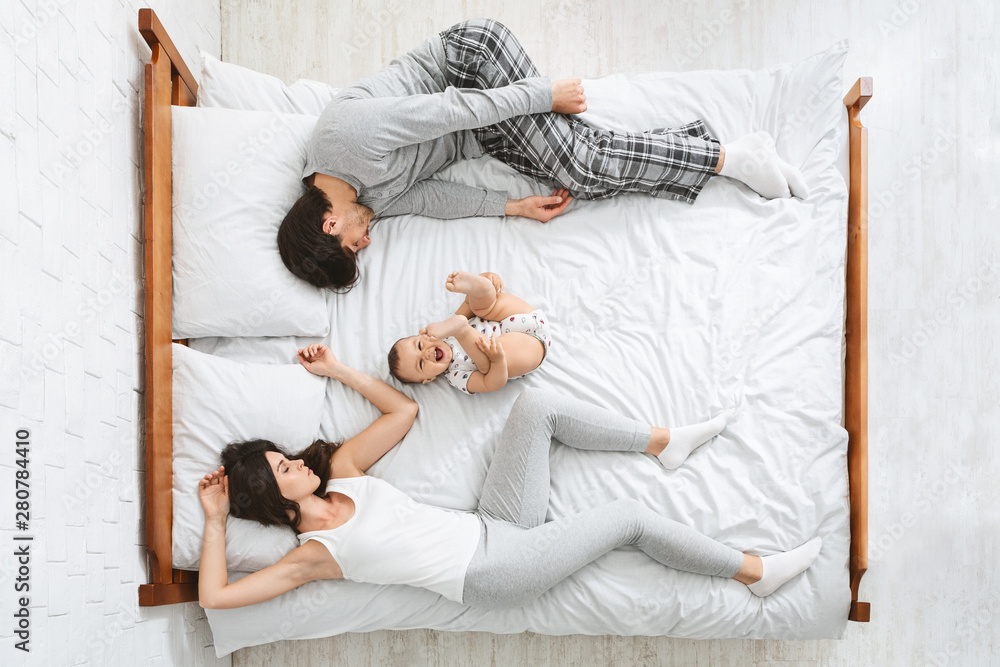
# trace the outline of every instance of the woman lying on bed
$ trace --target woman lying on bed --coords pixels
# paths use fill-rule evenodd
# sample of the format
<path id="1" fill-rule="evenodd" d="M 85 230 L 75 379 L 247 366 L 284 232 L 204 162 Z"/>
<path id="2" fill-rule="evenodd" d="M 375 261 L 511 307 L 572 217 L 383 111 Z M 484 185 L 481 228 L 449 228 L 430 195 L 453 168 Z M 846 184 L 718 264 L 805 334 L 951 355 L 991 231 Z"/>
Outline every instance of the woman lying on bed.
<path id="1" fill-rule="evenodd" d="M 420 586 L 467 605 L 495 609 L 524 606 L 589 562 L 618 547 L 633 545 L 667 567 L 701 574 L 736 579 L 758 596 L 767 596 L 813 563 L 823 542 L 817 537 L 791 551 L 763 557 L 745 554 L 660 515 L 632 499 L 621 499 L 576 515 L 545 522 L 549 491 L 549 450 L 552 438 L 578 449 L 652 453 L 672 467 L 680 465 L 690 452 L 724 429 L 729 412 L 701 424 L 673 429 L 655 428 L 558 393 L 530 388 L 519 396 L 511 410 L 487 474 L 478 509 L 471 513 L 445 510 L 414 501 L 383 480 L 365 475 L 365 471 L 406 435 L 417 414 L 417 404 L 388 385 L 340 363 L 324 345 L 314 345 L 299 351 L 300 362 L 312 373 L 336 379 L 359 392 L 383 413 L 372 425 L 340 446 L 318 440 L 295 460 L 269 441 L 257 440 L 231 444 L 222 453 L 223 466 L 198 483 L 206 520 L 199 576 L 199 602 L 205 608 L 232 608 L 266 601 L 310 581 L 341 578 L 361 582 Z M 225 553 L 226 515 L 231 514 L 267 525 L 288 525 L 296 531 L 301 545 L 271 566 L 229 584 Z"/>

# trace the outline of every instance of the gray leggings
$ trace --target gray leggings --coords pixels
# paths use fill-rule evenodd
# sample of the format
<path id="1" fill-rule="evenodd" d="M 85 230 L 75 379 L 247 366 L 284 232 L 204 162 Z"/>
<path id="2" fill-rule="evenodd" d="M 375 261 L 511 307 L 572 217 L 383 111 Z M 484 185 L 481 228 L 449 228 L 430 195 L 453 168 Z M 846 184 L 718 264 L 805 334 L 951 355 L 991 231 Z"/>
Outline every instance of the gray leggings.
<path id="1" fill-rule="evenodd" d="M 633 499 L 620 499 L 576 515 L 545 522 L 549 493 L 549 449 L 553 438 L 576 449 L 639 452 L 647 449 L 651 432 L 649 426 L 579 400 L 550 391 L 531 388 L 523 392 L 516 401 L 507 420 L 488 471 L 477 512 L 483 525 L 479 545 L 468 567 L 464 584 L 463 603 L 475 607 L 501 609 L 526 605 L 573 572 L 617 547 L 635 546 L 660 563 L 679 570 L 714 576 L 733 577 L 743 564 L 743 554 L 681 524 L 661 516 Z"/>

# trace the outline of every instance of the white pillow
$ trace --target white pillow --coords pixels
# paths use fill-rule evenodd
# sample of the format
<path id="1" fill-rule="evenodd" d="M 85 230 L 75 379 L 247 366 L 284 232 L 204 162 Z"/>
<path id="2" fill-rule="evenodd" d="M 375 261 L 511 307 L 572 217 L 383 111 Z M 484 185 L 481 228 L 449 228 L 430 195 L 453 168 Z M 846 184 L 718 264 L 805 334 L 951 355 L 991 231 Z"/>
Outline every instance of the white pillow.
<path id="1" fill-rule="evenodd" d="M 173 191 L 173 338 L 212 336 L 324 336 L 330 331 L 325 292 L 294 276 L 282 263 L 277 246 L 277 231 L 286 213 L 303 191 L 301 172 L 305 162 L 307 144 L 316 120 L 309 116 L 217 109 L 173 107 L 172 111 Z"/>
<path id="2" fill-rule="evenodd" d="M 219 60 L 210 54 L 201 51 L 201 75 L 198 94 L 198 107 L 219 107 L 242 110 L 256 110 L 319 116 L 338 90 L 326 84 L 316 81 L 301 79 L 288 86 L 275 77 Z"/>
<path id="3" fill-rule="evenodd" d="M 299 365 L 268 365 L 240 363 L 197 352 L 179 344 L 173 344 L 173 492 L 172 557 L 174 568 L 198 570 L 204 527 L 204 514 L 197 492 L 197 484 L 202 477 L 220 466 L 220 453 L 229 442 L 259 438 L 271 440 L 291 453 L 301 451 L 318 437 L 326 386 L 325 379 L 311 374 Z M 226 555 L 228 568 L 234 571 L 255 571 L 274 563 L 298 545 L 293 530 L 281 527 L 265 527 L 254 522 L 230 517 L 227 523 Z"/>
<path id="4" fill-rule="evenodd" d="M 775 139 L 778 152 L 789 162 L 799 168 L 833 122 L 845 113 L 841 100 L 845 90 L 842 73 L 848 50 L 848 40 L 843 40 L 800 61 L 758 70 L 713 70 L 612 75 L 584 81 L 589 109 L 582 117 L 594 127 L 622 130 L 651 129 L 650 122 L 657 127 L 677 127 L 699 118 L 704 120 L 710 134 L 724 144 L 759 130 L 769 131 Z"/>
<path id="5" fill-rule="evenodd" d="M 848 53 L 848 42 L 843 40 L 800 61 L 758 70 L 706 70 L 686 72 L 654 72 L 631 74 L 614 74 L 582 81 L 587 95 L 588 110 L 580 117 L 595 128 L 630 131 L 680 127 L 697 119 L 703 120 L 710 135 L 724 144 L 762 129 L 772 134 L 779 154 L 802 171 L 808 183 L 815 182 L 841 148 L 829 135 L 829 129 L 847 117 L 842 98 L 848 87 L 843 80 L 843 65 Z M 434 177 L 480 187 L 506 190 L 512 198 L 547 193 L 538 183 L 491 156 L 475 159 L 459 161 L 438 172 Z M 703 198 L 719 184 L 711 181 L 699 197 Z M 845 175 L 847 164 L 837 165 Z M 749 188 L 738 184 L 751 196 Z"/>

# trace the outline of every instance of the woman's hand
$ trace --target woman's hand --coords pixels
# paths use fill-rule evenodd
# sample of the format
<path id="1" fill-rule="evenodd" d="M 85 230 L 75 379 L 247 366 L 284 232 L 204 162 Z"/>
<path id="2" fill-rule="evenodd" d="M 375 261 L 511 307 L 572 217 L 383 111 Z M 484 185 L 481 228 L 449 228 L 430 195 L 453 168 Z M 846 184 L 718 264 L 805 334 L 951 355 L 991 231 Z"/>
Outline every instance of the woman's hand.
<path id="1" fill-rule="evenodd" d="M 572 200 L 572 197 L 567 189 L 554 190 L 551 196 L 530 196 L 523 199 L 508 199 L 504 213 L 509 216 L 523 216 L 543 222 L 547 222 L 563 212 Z"/>
<path id="2" fill-rule="evenodd" d="M 322 376 L 329 377 L 333 377 L 335 372 L 342 364 L 338 361 L 329 348 L 321 344 L 314 344 L 298 350 L 297 355 L 298 361 L 311 373 Z"/>
<path id="3" fill-rule="evenodd" d="M 440 340 L 456 335 L 463 327 L 467 327 L 469 324 L 468 320 L 464 315 L 456 314 L 445 320 L 428 325 L 420 329 L 419 333 L 423 335 L 427 335 Z"/>
<path id="4" fill-rule="evenodd" d="M 206 519 L 226 516 L 229 512 L 228 479 L 222 466 L 218 470 L 208 474 L 200 481 L 198 487 L 200 500 L 206 515 Z"/>
<path id="5" fill-rule="evenodd" d="M 584 90 L 581 79 L 565 79 L 552 81 L 552 112 L 566 114 L 576 114 L 583 113 L 587 108 Z"/>
<path id="6" fill-rule="evenodd" d="M 506 366 L 505 353 L 502 345 L 499 340 L 499 336 L 494 336 L 488 340 L 483 336 L 480 336 L 476 342 L 479 349 L 487 356 L 491 363 L 491 367 L 498 364 Z"/>

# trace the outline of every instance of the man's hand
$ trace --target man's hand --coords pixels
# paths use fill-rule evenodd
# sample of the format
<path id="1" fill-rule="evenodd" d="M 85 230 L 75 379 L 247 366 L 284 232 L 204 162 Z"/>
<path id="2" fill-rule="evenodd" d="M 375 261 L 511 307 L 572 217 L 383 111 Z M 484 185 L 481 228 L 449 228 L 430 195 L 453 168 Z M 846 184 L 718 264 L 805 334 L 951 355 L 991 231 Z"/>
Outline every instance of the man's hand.
<path id="1" fill-rule="evenodd" d="M 522 216 L 545 222 L 562 213 L 571 201 L 572 197 L 566 189 L 554 190 L 551 196 L 532 196 L 522 199 L 509 199 L 506 205 L 505 214 L 509 216 Z"/>
<path id="2" fill-rule="evenodd" d="M 587 108 L 585 95 L 581 79 L 565 79 L 552 82 L 552 112 L 566 114 L 578 114 L 584 112 Z"/>
<path id="3" fill-rule="evenodd" d="M 469 326 L 468 318 L 460 314 L 456 314 L 443 321 L 432 323 L 420 329 L 419 334 L 426 335 L 441 340 L 455 335 L 465 327 Z"/>

